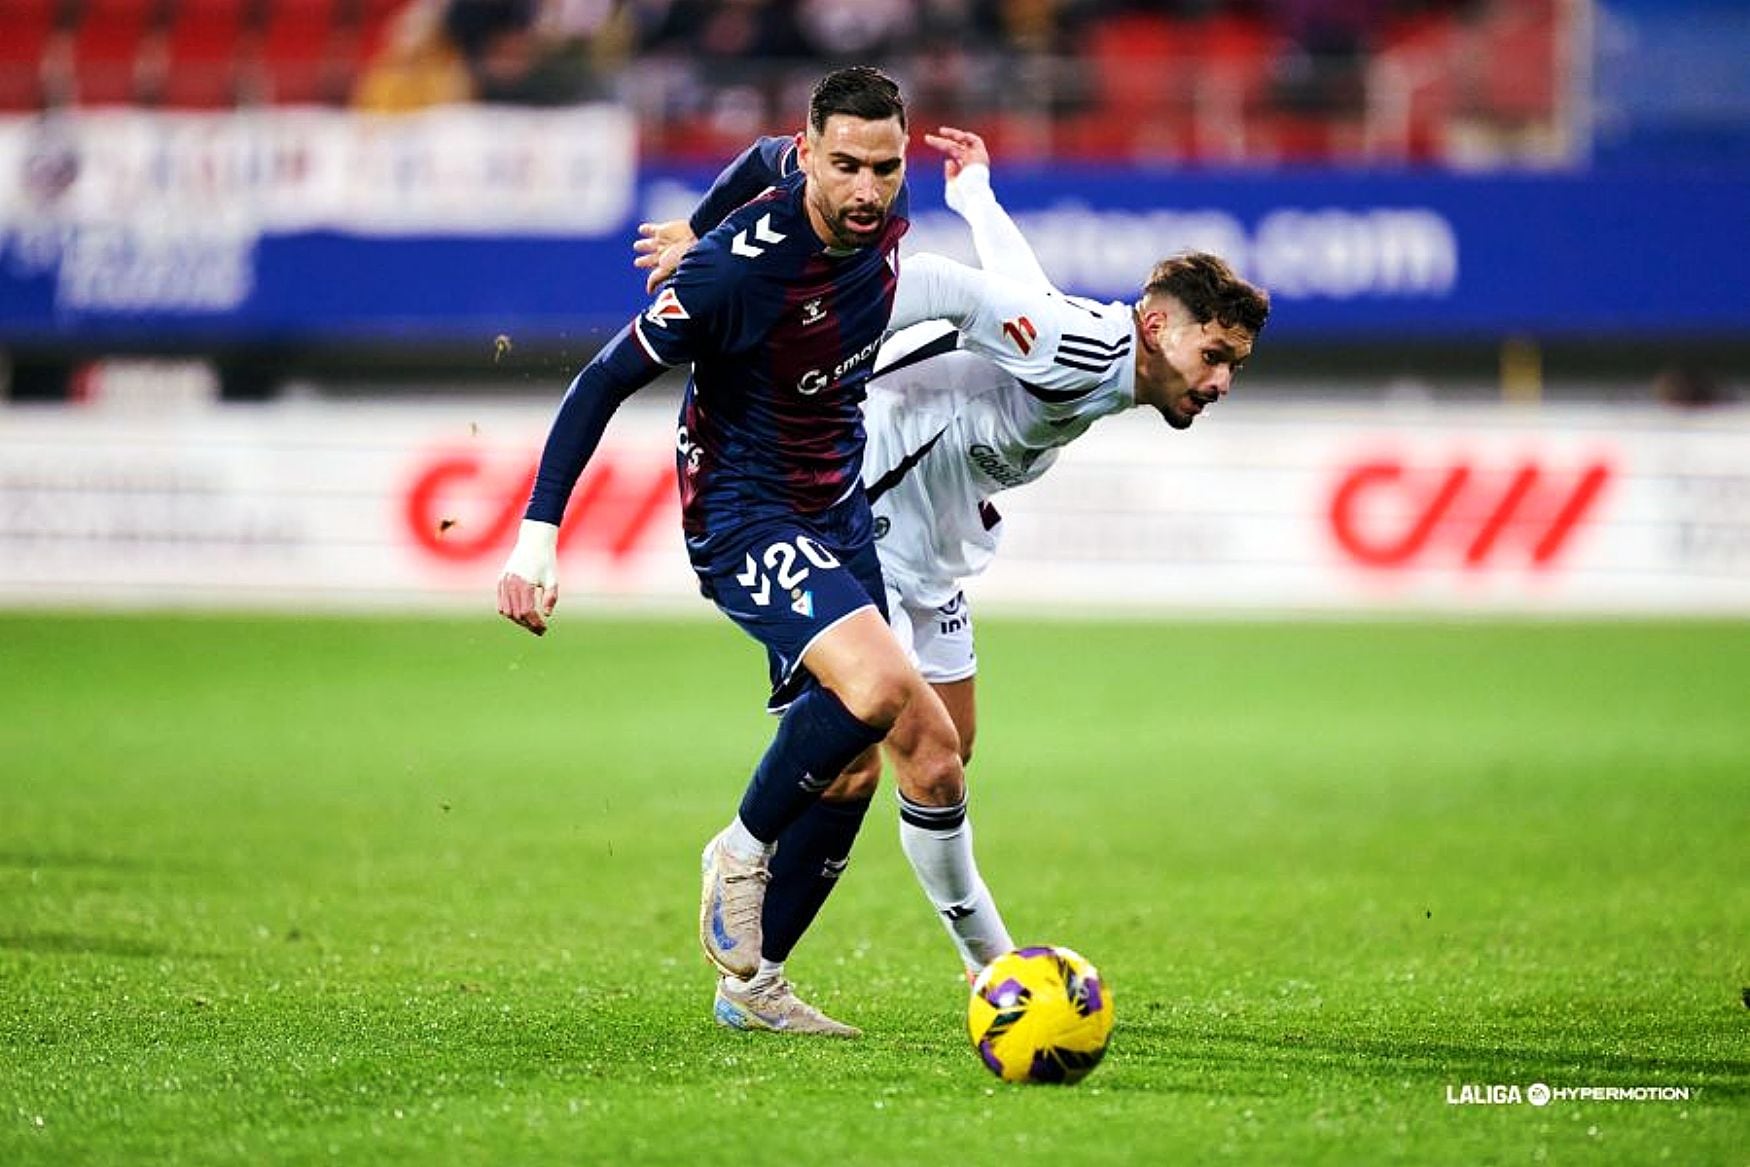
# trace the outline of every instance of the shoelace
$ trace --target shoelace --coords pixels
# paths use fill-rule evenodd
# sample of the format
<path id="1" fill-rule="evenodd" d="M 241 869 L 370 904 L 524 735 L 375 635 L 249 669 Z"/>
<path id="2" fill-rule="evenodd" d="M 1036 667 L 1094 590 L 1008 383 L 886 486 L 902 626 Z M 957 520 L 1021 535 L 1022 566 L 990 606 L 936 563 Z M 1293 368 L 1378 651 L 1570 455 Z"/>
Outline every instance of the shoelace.
<path id="1" fill-rule="evenodd" d="M 725 895 L 724 915 L 732 927 L 741 928 L 759 920 L 763 905 L 763 897 L 757 898 Z M 769 881 L 769 871 L 762 867 L 746 874 L 724 876 L 723 881 L 726 886 L 751 881 L 764 885 Z"/>

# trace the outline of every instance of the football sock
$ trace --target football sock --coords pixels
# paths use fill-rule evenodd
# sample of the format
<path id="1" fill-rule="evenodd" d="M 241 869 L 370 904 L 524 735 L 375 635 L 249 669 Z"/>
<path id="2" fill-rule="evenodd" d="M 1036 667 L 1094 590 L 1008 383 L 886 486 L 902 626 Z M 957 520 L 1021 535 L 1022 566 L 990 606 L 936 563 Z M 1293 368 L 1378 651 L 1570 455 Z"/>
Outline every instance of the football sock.
<path id="1" fill-rule="evenodd" d="M 870 804 L 869 799 L 847 802 L 818 801 L 784 830 L 770 865 L 770 876 L 762 911 L 762 956 L 782 963 L 811 924 L 847 866 L 852 848 Z"/>
<path id="2" fill-rule="evenodd" d="M 763 843 L 774 843 L 860 753 L 884 738 L 887 731 L 870 726 L 853 716 L 830 690 L 813 684 L 784 712 L 774 739 L 752 775 L 739 809 L 740 819 L 752 836 Z"/>
<path id="3" fill-rule="evenodd" d="M 730 853 L 743 860 L 754 860 L 772 853 L 773 845 L 765 843 L 754 837 L 738 815 L 722 835 L 724 845 Z"/>
<path id="4" fill-rule="evenodd" d="M 967 969 L 975 971 L 1014 947 L 992 897 L 978 871 L 972 848 L 972 832 L 964 801 L 952 807 L 926 807 L 900 796 L 900 836 L 902 847 L 924 891 L 942 919 Z"/>
<path id="5" fill-rule="evenodd" d="M 774 961 L 762 958 L 760 965 L 754 976 L 742 983 L 750 990 L 757 990 L 769 987 L 782 979 L 784 964 L 782 960 Z"/>

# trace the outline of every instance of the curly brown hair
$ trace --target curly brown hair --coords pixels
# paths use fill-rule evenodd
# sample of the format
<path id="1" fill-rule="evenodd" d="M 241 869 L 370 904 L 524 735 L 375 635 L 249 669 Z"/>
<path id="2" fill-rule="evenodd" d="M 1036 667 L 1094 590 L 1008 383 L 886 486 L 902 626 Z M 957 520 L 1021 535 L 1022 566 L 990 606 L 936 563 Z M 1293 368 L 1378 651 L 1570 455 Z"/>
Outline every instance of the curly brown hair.
<path id="1" fill-rule="evenodd" d="M 1144 297 L 1154 294 L 1169 296 L 1181 303 L 1200 324 L 1214 320 L 1225 327 L 1242 326 L 1255 336 L 1262 331 L 1270 312 L 1270 300 L 1267 292 L 1241 279 L 1222 258 L 1206 252 L 1187 252 L 1156 263 L 1143 287 Z"/>

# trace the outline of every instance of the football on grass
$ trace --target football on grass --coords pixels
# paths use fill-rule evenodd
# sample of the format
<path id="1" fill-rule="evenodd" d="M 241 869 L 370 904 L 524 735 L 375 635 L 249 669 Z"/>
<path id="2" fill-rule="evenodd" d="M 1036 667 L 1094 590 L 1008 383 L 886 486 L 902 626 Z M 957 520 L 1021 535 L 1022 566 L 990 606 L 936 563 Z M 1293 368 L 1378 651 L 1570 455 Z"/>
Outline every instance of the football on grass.
<path id="1" fill-rule="evenodd" d="M 1114 1019 L 1112 996 L 1095 967 L 1077 952 L 1061 946 L 1036 946 L 1011 951 L 989 964 L 974 982 L 969 1007 L 968 1024 L 971 1041 L 987 1068 L 1005 1081 L 1068 1084 L 1080 1081 L 1099 1063 L 1106 1051 Z"/>

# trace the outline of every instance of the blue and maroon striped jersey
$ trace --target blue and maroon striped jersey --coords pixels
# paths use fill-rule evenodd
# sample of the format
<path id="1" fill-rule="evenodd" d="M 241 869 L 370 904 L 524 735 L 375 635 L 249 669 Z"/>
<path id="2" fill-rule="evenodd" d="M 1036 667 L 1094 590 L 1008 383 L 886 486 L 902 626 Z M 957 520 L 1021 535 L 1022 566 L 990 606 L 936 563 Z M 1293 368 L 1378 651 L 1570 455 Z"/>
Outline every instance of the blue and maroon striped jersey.
<path id="1" fill-rule="evenodd" d="M 908 226 L 903 189 L 876 245 L 847 252 L 829 250 L 813 231 L 804 207 L 804 177 L 794 173 L 731 213 L 691 250 L 668 285 L 634 326 L 635 335 L 653 359 L 672 366 L 691 360 L 694 369 L 682 404 L 677 458 L 685 531 L 696 538 L 752 518 L 823 511 L 857 488 L 865 439 L 860 405 L 876 351 L 887 328 L 897 281 L 899 240 Z"/>
<path id="2" fill-rule="evenodd" d="M 575 480 L 615 406 L 666 366 L 693 365 L 681 409 L 677 459 L 685 532 L 694 542 L 750 521 L 784 515 L 820 513 L 858 489 L 865 437 L 860 406 L 877 349 L 888 325 L 898 278 L 898 243 L 908 227 L 906 190 L 897 195 L 877 244 L 852 251 L 830 250 L 813 231 L 804 204 L 805 177 L 786 164 L 785 138 L 759 143 L 743 157 L 739 183 L 764 174 L 772 183 L 702 236 L 649 307 L 579 374 L 550 434 L 527 517 L 557 522 Z"/>

